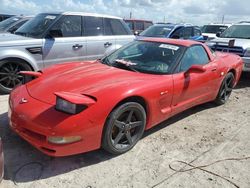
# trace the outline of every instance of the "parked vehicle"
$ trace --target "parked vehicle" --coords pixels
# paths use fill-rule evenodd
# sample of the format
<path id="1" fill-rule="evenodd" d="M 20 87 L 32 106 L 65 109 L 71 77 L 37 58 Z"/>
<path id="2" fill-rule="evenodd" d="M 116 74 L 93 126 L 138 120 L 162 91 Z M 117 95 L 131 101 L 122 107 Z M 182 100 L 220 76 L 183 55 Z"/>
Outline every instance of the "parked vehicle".
<path id="1" fill-rule="evenodd" d="M 0 23 L 0 32 L 8 32 L 13 33 L 20 27 L 25 23 L 33 17 L 29 16 L 14 16 L 12 17 L 11 17 L 1 22 Z"/>
<path id="2" fill-rule="evenodd" d="M 148 20 L 131 19 L 124 19 L 124 20 L 127 24 L 133 33 L 136 35 L 140 34 L 140 33 L 152 25 L 153 25 L 153 22 Z"/>
<path id="3" fill-rule="evenodd" d="M 202 28 L 202 35 L 208 40 L 210 40 L 216 38 L 216 34 L 219 33 L 223 33 L 226 29 L 232 25 L 233 24 L 207 24 L 209 25 L 204 25 Z"/>
<path id="4" fill-rule="evenodd" d="M 134 36 L 129 29 L 125 22 L 120 18 L 111 16 L 107 16 L 98 14 L 66 12 L 58 14 L 50 13 L 43 13 L 39 14 L 21 27 L 15 32 L 15 35 L 9 34 L 0 34 L 0 93 L 8 93 L 23 80 L 22 76 L 17 73 L 20 71 L 27 71 L 34 70 L 36 71 L 53 64 L 69 61 L 77 61 L 101 58 L 105 53 L 109 53 L 127 43 L 134 40 Z"/>
<path id="5" fill-rule="evenodd" d="M 228 100 L 233 88 L 239 80 L 243 64 L 240 57 L 232 54 L 214 53 L 203 43 L 187 40 L 181 40 L 149 38 L 138 41 L 134 41 L 99 60 L 88 62 L 78 62 L 56 65 L 39 72 L 22 72 L 22 74 L 31 75 L 37 78 L 14 89 L 10 94 L 9 119 L 11 128 L 19 135 L 45 154 L 53 156 L 65 156 L 94 150 L 102 147 L 109 152 L 115 154 L 120 154 L 128 151 L 136 144 L 143 134 L 144 130 L 148 129 L 176 114 L 194 106 L 205 102 L 214 101 L 218 104 L 223 104 Z"/>
<path id="6" fill-rule="evenodd" d="M 0 136 L 0 183 L 2 181 L 4 173 L 4 159 L 3 150 L 3 146 L 2 141 Z"/>
<path id="7" fill-rule="evenodd" d="M 244 66 L 243 71 L 245 71 L 249 72 L 250 70 L 250 22 L 239 22 L 241 23 L 234 24 L 223 32 L 222 34 L 218 33 L 217 36 L 218 38 L 212 40 L 208 42 L 207 43 L 207 44 L 211 49 L 215 51 L 219 51 L 231 53 L 241 56 L 244 62 Z"/>
<path id="8" fill-rule="evenodd" d="M 0 14 L 0 22 L 13 16 L 15 15 L 4 14 Z"/>
<path id="9" fill-rule="evenodd" d="M 169 23 L 165 24 L 156 24 L 151 26 L 140 34 L 139 36 L 142 37 L 162 37 L 166 38 L 183 39 L 202 40 L 203 40 L 202 32 L 198 26 L 194 26 L 190 24 L 174 24 Z"/>

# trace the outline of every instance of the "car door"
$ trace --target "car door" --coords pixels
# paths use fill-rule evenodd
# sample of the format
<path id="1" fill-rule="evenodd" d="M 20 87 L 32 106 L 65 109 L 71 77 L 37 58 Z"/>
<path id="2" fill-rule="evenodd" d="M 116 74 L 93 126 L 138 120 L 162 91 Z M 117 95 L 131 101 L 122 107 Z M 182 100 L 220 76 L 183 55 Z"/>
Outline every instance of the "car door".
<path id="1" fill-rule="evenodd" d="M 106 50 L 110 48 L 114 45 L 115 45 L 115 39 L 112 34 L 109 30 L 111 29 L 105 28 L 104 27 L 105 21 L 102 17 L 86 16 L 84 18 L 84 35 L 86 38 L 87 44 L 86 55 L 85 59 L 91 60 L 100 58 L 104 56 Z"/>
<path id="2" fill-rule="evenodd" d="M 216 65 L 210 60 L 208 55 L 206 51 L 202 45 L 195 45 L 188 48 L 185 52 L 180 62 L 176 72 L 173 76 L 174 84 L 174 92 L 172 104 L 172 113 L 175 114 L 185 110 L 195 105 L 203 103 L 212 100 L 214 95 L 214 86 L 217 81 L 218 74 L 216 72 Z M 193 65 L 199 65 L 203 67 L 205 72 L 188 72 L 189 68 Z"/>
<path id="3" fill-rule="evenodd" d="M 47 36 L 50 36 L 44 39 L 43 48 L 43 58 L 45 66 L 50 66 L 48 65 L 65 62 L 79 61 L 84 59 L 84 55 L 86 54 L 86 41 L 84 37 L 82 37 L 82 33 L 81 16 L 73 15 L 63 15 L 57 22 L 48 32 Z"/>

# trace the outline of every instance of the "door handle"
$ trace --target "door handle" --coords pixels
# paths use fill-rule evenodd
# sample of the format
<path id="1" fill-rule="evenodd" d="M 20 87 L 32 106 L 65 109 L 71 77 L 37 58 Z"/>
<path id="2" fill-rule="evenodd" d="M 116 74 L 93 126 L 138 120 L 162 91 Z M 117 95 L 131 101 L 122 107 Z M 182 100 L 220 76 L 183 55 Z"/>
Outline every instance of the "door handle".
<path id="1" fill-rule="evenodd" d="M 104 47 L 108 47 L 112 45 L 113 44 L 109 42 L 105 42 L 107 43 L 104 43 Z"/>
<path id="2" fill-rule="evenodd" d="M 83 47 L 83 45 L 77 44 L 76 44 L 72 46 L 74 50 L 75 49 L 78 49 Z"/>
<path id="3" fill-rule="evenodd" d="M 211 71 L 214 72 L 218 69 L 215 67 L 214 68 L 213 67 Z"/>

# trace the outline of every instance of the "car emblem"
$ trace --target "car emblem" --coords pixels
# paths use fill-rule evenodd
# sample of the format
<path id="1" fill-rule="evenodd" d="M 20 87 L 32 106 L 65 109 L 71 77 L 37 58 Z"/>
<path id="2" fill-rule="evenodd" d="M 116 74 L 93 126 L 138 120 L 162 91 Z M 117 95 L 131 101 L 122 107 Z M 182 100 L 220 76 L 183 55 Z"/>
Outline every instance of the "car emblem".
<path id="1" fill-rule="evenodd" d="M 26 103 L 28 102 L 28 100 L 24 98 L 23 97 L 19 103 L 21 104 Z"/>

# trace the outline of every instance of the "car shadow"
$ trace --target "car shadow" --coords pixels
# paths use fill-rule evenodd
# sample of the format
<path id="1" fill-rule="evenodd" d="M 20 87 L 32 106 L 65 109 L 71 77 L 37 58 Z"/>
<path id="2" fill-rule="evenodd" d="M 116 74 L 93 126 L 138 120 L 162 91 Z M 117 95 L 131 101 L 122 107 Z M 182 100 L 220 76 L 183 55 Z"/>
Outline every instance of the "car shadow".
<path id="1" fill-rule="evenodd" d="M 11 131 L 8 125 L 8 118 L 7 113 L 2 113 L 4 114 L 0 114 L 0 135 L 2 138 L 4 146 L 5 167 L 5 171 L 4 180 L 10 180 L 17 184 L 24 182 L 29 182 L 34 181 L 40 179 L 45 179 L 62 174 L 72 171 L 76 169 L 87 167 L 117 157 L 117 156 L 108 153 L 101 149 L 94 151 L 82 154 L 72 156 L 55 158 L 47 156 L 34 148 L 28 143 L 22 139 L 16 134 Z M 164 128 L 188 116 L 207 109 L 215 107 L 212 103 L 207 103 L 192 108 L 173 117 L 163 122 L 152 128 L 144 133 L 143 139 L 159 130 Z"/>
<path id="2" fill-rule="evenodd" d="M 238 84 L 236 85 L 235 89 L 239 89 L 243 88 L 250 87 L 250 72 L 243 72 L 240 79 Z"/>

